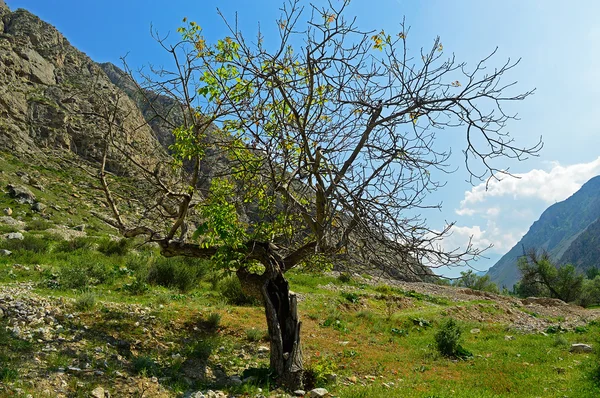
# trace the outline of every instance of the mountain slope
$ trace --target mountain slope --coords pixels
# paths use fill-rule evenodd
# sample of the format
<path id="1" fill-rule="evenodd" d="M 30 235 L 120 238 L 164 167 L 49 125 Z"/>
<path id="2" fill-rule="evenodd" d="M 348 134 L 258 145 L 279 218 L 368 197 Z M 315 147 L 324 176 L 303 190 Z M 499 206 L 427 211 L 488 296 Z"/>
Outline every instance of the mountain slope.
<path id="1" fill-rule="evenodd" d="M 595 242 L 598 235 L 594 233 L 600 231 L 600 176 L 593 178 L 583 185 L 581 189 L 564 201 L 554 204 L 544 211 L 539 220 L 533 223 L 529 230 L 517 244 L 494 265 L 488 272 L 492 280 L 500 286 L 505 286 L 510 289 L 520 278 L 519 272 L 517 268 L 517 260 L 523 253 L 523 249 L 528 250 L 532 248 L 547 250 L 553 259 L 558 262 L 568 261 L 576 264 L 581 268 L 585 268 L 588 260 L 579 259 L 580 254 L 591 242 Z"/>
<path id="2" fill-rule="evenodd" d="M 20 9 L 13 12 L 1 1 L 0 6 L 0 146 L 14 153 L 41 155 L 51 149 L 64 149 L 69 150 L 90 161 L 99 158 L 102 146 L 98 144 L 103 132 L 97 125 L 97 120 L 89 116 L 100 112 L 115 104 L 115 94 L 120 91 L 110 80 L 99 66 L 82 52 L 73 47 L 57 29 L 26 10 Z M 119 108 L 126 117 L 124 121 L 125 128 L 136 132 L 130 138 L 150 148 L 156 143 L 151 129 L 143 124 L 143 117 L 136 104 L 127 97 L 119 98 Z"/>

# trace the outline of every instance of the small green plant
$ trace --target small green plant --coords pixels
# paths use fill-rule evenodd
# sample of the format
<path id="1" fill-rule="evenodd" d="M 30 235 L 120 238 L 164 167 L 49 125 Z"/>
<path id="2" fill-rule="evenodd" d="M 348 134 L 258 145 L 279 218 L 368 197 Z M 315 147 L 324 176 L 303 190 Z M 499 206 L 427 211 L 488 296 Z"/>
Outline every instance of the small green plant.
<path id="1" fill-rule="evenodd" d="M 332 379 L 331 376 L 335 374 L 337 370 L 337 364 L 333 357 L 326 356 L 319 357 L 309 365 L 305 371 L 305 378 L 304 383 L 306 388 L 309 389 L 316 387 L 323 387 L 330 383 Z"/>
<path id="2" fill-rule="evenodd" d="M 266 335 L 266 332 L 262 330 L 254 328 L 250 328 L 245 330 L 246 339 L 251 342 L 256 342 L 260 341 L 264 339 Z"/>
<path id="3" fill-rule="evenodd" d="M 355 304 L 360 302 L 360 297 L 357 293 L 351 292 L 340 292 L 341 296 L 348 301 Z"/>
<path id="4" fill-rule="evenodd" d="M 188 347 L 188 356 L 196 358 L 202 360 L 208 360 L 214 349 L 217 344 L 215 338 L 206 338 L 196 342 L 192 344 Z"/>
<path id="5" fill-rule="evenodd" d="M 54 250 L 56 252 L 63 252 L 68 253 L 73 252 L 79 250 L 90 250 L 94 245 L 93 240 L 87 237 L 78 237 L 71 240 L 63 240 L 57 244 Z"/>
<path id="6" fill-rule="evenodd" d="M 136 374 L 139 374 L 147 376 L 159 376 L 159 367 L 157 363 L 151 358 L 146 356 L 141 356 L 135 358 L 132 363 L 133 368 Z"/>
<path id="7" fill-rule="evenodd" d="M 217 330 L 220 325 L 221 320 L 221 316 L 220 314 L 215 312 L 210 312 L 204 321 L 204 325 L 209 329 L 212 330 Z"/>
<path id="8" fill-rule="evenodd" d="M 557 347 L 561 347 L 564 348 L 569 346 L 569 343 L 567 339 L 562 335 L 556 335 L 553 342 L 553 346 Z"/>
<path id="9" fill-rule="evenodd" d="M 472 354 L 464 348 L 462 347 L 461 342 L 462 329 L 454 319 L 450 318 L 443 323 L 438 331 L 435 335 L 436 348 L 440 354 L 446 357 L 459 358 L 466 358 L 472 356 Z"/>
<path id="10" fill-rule="evenodd" d="M 549 334 L 563 333 L 567 331 L 566 329 L 559 325 L 551 325 L 546 329 L 546 333 Z"/>
<path id="11" fill-rule="evenodd" d="M 173 258 L 158 257 L 150 267 L 148 274 L 148 280 L 151 284 L 158 285 L 170 288 L 177 288 L 180 292 L 184 293 L 189 291 L 196 287 L 207 271 L 203 263 L 195 263 L 191 260 L 187 259 Z"/>
<path id="12" fill-rule="evenodd" d="M 27 225 L 25 229 L 28 231 L 44 231 L 48 229 L 52 226 L 52 224 L 45 220 L 41 219 L 34 219 L 27 223 Z"/>
<path id="13" fill-rule="evenodd" d="M 349 283 L 352 281 L 352 277 L 349 273 L 345 272 L 342 272 L 337 278 L 340 282 L 345 283 Z"/>
<path id="14" fill-rule="evenodd" d="M 109 238 L 104 238 L 98 242 L 98 246 L 97 250 L 102 253 L 108 256 L 116 255 L 123 256 L 127 254 L 130 249 L 131 245 L 130 240 L 124 238 L 116 240 L 113 240 Z"/>
<path id="15" fill-rule="evenodd" d="M 142 279 L 135 278 L 131 283 L 123 285 L 123 289 L 133 295 L 142 295 L 148 292 L 149 288 L 148 284 Z"/>
<path id="16" fill-rule="evenodd" d="M 75 304 L 75 308 L 80 311 L 89 311 L 95 306 L 96 302 L 96 296 L 93 292 L 87 291 L 80 294 L 77 298 Z"/>
<path id="17" fill-rule="evenodd" d="M 256 305 L 258 300 L 245 294 L 242 290 L 241 284 L 239 280 L 236 276 L 230 276 L 225 278 L 219 283 L 218 288 L 219 292 L 228 304 L 235 305 Z"/>

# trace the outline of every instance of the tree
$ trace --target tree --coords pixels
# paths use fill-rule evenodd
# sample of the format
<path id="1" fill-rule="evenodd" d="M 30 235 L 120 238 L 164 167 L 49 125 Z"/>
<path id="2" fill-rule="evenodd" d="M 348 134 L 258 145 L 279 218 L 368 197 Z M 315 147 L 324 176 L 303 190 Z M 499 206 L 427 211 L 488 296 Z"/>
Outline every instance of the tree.
<path id="1" fill-rule="evenodd" d="M 475 290 L 484 291 L 494 293 L 499 293 L 499 289 L 495 283 L 491 282 L 489 275 L 480 276 L 476 274 L 471 270 L 461 272 L 461 277 L 456 280 L 455 285 L 460 286 L 466 287 Z"/>
<path id="2" fill-rule="evenodd" d="M 534 250 L 530 250 L 527 254 L 523 256 L 519 259 L 518 266 L 522 274 L 522 278 L 519 283 L 517 289 L 517 293 L 521 296 L 544 296 L 561 299 L 566 302 L 572 302 L 579 299 L 582 291 L 584 277 L 576 271 L 575 267 L 571 264 L 556 266 L 551 260 L 547 252 L 543 251 L 539 254 Z"/>
<path id="3" fill-rule="evenodd" d="M 504 112 L 503 104 L 524 99 L 532 92 L 510 95 L 515 83 L 503 83 L 502 77 L 518 63 L 509 61 L 490 71 L 485 68 L 495 51 L 472 68 L 445 57 L 439 37 L 429 50 L 414 54 L 407 45 L 408 30 L 403 23 L 394 35 L 381 31 L 367 32 L 357 29 L 354 18 L 345 18 L 348 1 L 330 4 L 328 8 L 302 7 L 299 0 L 292 0 L 283 5 L 277 46 L 267 46 L 260 32 L 252 42 L 224 18 L 231 35 L 210 45 L 198 24 L 184 20 L 179 43 L 172 44 L 157 36 L 158 41 L 174 60 L 174 70 L 153 70 L 139 75 L 139 92 L 148 107 L 154 107 L 158 98 L 170 98 L 175 105 L 171 112 L 155 113 L 173 132 L 168 161 L 137 158 L 142 150 L 118 121 L 111 112 L 95 115 L 106 130 L 106 146 L 127 159 L 126 164 L 145 183 L 128 187 L 129 199 L 119 198 L 119 183 L 101 166 L 99 176 L 111 213 L 110 222 L 126 237 L 142 236 L 160 246 L 162 255 L 212 258 L 222 270 L 235 272 L 245 292 L 259 298 L 264 305 L 270 340 L 270 364 L 281 383 L 291 388 L 301 385 L 303 365 L 296 297 L 290 290 L 284 273 L 301 264 L 351 263 L 409 279 L 428 273 L 428 267 L 463 264 L 482 253 L 475 247 L 445 251 L 439 243 L 453 227 L 451 223 L 438 230 L 429 227 L 420 212 L 441 206 L 425 202 L 426 196 L 442 184 L 431 176 L 434 171 L 449 172 L 449 152 L 437 149 L 435 132 L 450 133 L 459 126 L 466 130 L 465 162 L 470 175 L 480 179 L 497 178 L 508 173 L 493 162 L 496 157 L 523 159 L 541 149 L 541 141 L 530 148 L 518 147 L 503 129 L 514 116 Z M 143 217 L 132 218 L 120 210 L 139 188 L 132 205 Z M 218 153 L 227 158 L 224 166 L 212 169 L 206 158 Z M 305 26 L 300 20 L 308 13 L 309 19 Z"/>

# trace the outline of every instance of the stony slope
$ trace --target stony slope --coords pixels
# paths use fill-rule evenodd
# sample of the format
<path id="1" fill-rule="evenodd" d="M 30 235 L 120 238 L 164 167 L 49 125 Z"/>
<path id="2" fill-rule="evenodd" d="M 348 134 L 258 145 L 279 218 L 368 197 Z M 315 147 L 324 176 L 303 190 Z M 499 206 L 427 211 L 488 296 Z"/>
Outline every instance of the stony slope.
<path id="1" fill-rule="evenodd" d="M 488 273 L 494 282 L 501 286 L 505 286 L 510 289 L 520 278 L 519 272 L 517 268 L 517 260 L 523 253 L 523 249 L 527 250 L 531 248 L 547 250 L 553 259 L 558 262 L 572 262 L 582 269 L 592 266 L 597 266 L 597 258 L 590 254 L 599 250 L 594 246 L 600 229 L 600 176 L 593 178 L 583 185 L 581 189 L 564 201 L 554 204 L 544 211 L 539 220 L 533 223 L 529 230 L 518 243 L 491 268 Z"/>

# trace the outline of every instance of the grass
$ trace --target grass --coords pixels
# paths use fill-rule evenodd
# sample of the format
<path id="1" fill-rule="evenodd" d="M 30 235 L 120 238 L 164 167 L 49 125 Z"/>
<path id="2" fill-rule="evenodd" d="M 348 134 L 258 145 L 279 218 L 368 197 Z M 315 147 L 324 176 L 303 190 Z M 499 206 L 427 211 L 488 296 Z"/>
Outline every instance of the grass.
<path id="1" fill-rule="evenodd" d="M 35 294 L 61 308 L 62 316 L 58 320 L 64 329 L 45 342 L 37 332 L 30 341 L 15 334 L 7 316 L 0 319 L 0 396 L 43 396 L 41 384 L 69 366 L 91 370 L 69 374 L 68 396 L 88 396 L 95 385 L 104 385 L 114 397 L 122 391 L 135 391 L 138 396 L 154 396 L 148 389 L 154 375 L 168 396 L 181 396 L 187 391 L 220 388 L 232 393 L 256 395 L 259 387 L 268 390 L 273 384 L 267 367 L 269 355 L 258 355 L 258 346 L 269 346 L 263 307 L 240 296 L 241 290 L 236 278 L 222 280 L 212 268 L 211 262 L 162 258 L 155 250 L 108 237 L 115 232 L 88 216 L 86 203 L 72 195 L 91 182 L 79 173 L 53 162 L 38 166 L 21 163 L 10 155 L 1 154 L 0 167 L 9 183 L 19 183 L 13 172 L 23 170 L 57 189 L 41 191 L 31 188 L 43 203 L 57 205 L 61 210 L 47 209 L 47 220 L 0 193 L 0 208 L 10 207 L 25 224 L 24 241 L 0 242 L 0 247 L 14 251 L 10 257 L 0 257 L 0 292 L 5 285 L 33 281 Z M 594 344 L 600 332 L 600 322 L 590 322 L 584 327 L 565 329 L 561 318 L 546 318 L 523 307 L 518 314 L 546 321 L 548 335 L 507 330 L 507 325 L 493 320 L 503 312 L 490 301 L 457 302 L 388 285 L 370 286 L 347 274 L 336 277 L 294 270 L 287 273 L 291 289 L 300 294 L 299 307 L 305 364 L 313 385 L 324 385 L 335 397 L 600 397 L 600 368 L 597 353 L 572 355 L 568 349 L 573 342 Z M 463 331 L 460 345 L 474 355 L 466 359 L 446 358 L 437 351 L 435 337 L 450 314 L 464 311 L 478 311 L 484 321 L 456 321 Z M 74 226 L 85 223 L 88 236 L 65 240 L 51 232 L 54 225 Z M 237 387 L 227 387 L 208 376 L 218 374 L 252 376 L 254 381 Z M 13 226 L 0 225 L 0 231 L 17 231 Z M 332 381 L 332 373 L 337 374 L 337 383 Z M 477 327 L 481 333 L 467 332 Z"/>

